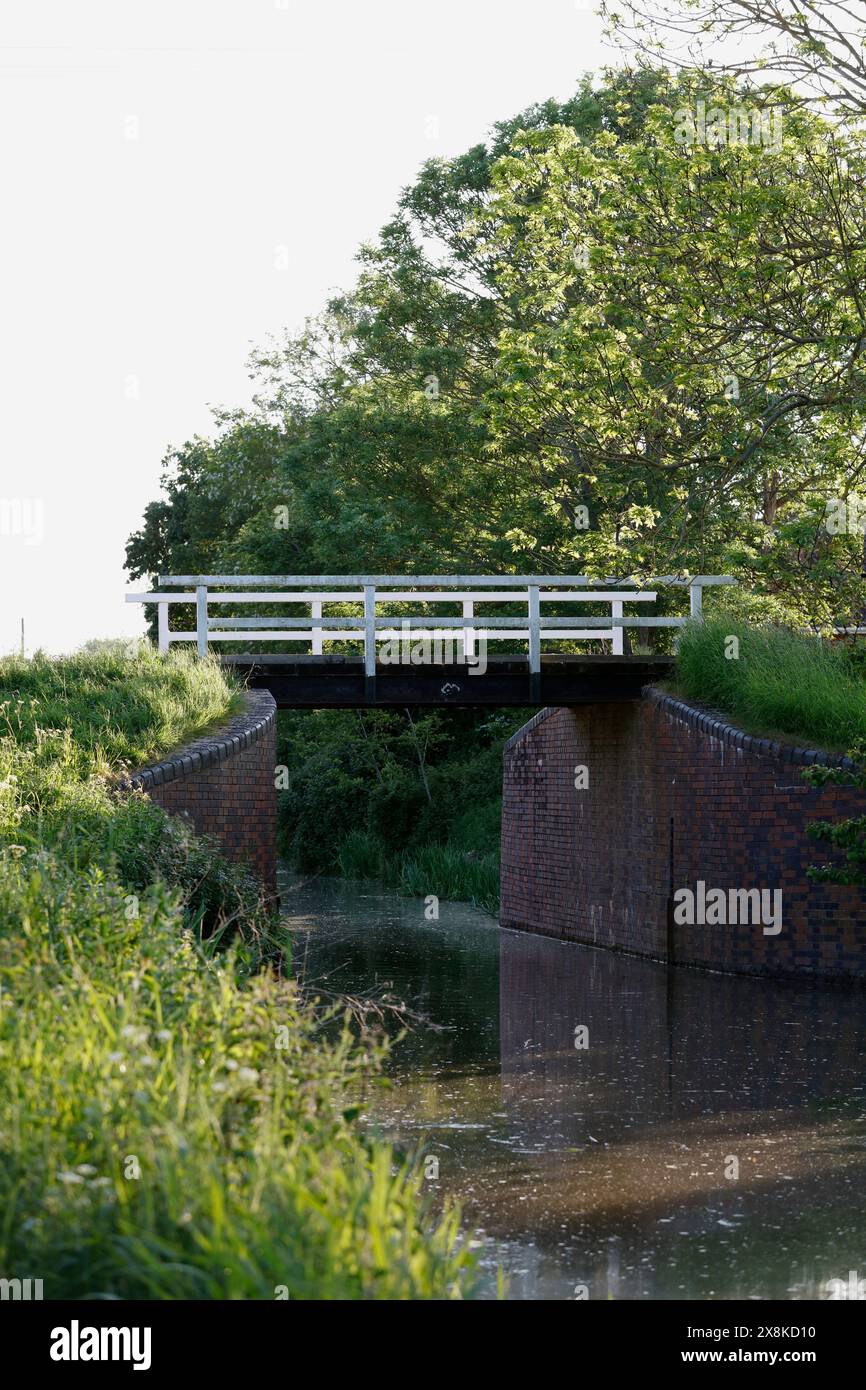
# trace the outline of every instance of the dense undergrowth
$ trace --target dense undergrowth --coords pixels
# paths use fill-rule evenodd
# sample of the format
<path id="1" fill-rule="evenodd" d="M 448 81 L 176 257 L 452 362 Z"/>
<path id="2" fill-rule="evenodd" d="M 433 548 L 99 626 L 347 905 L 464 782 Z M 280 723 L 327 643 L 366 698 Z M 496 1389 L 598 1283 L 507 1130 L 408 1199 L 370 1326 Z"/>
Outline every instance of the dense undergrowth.
<path id="1" fill-rule="evenodd" d="M 384 1044 L 355 1032 L 303 999 L 278 967 L 281 942 L 254 880 L 141 796 L 119 796 L 112 786 L 119 773 L 225 717 L 238 697 L 216 665 L 144 654 L 132 660 L 117 657 L 0 663 L 0 1276 L 43 1279 L 45 1297 L 202 1298 L 446 1298 L 472 1292 L 472 1267 L 451 1212 L 434 1223 L 420 1200 L 418 1170 L 362 1136 L 354 1120 L 377 1074 Z"/>
<path id="2" fill-rule="evenodd" d="M 528 711 L 461 711 L 366 710 L 362 711 L 285 711 L 279 717 L 279 760 L 287 768 L 289 785 L 279 798 L 282 850 L 300 872 L 341 873 L 348 877 L 378 879 L 406 894 L 469 901 L 495 914 L 499 904 L 499 851 L 503 744 L 528 716 Z"/>

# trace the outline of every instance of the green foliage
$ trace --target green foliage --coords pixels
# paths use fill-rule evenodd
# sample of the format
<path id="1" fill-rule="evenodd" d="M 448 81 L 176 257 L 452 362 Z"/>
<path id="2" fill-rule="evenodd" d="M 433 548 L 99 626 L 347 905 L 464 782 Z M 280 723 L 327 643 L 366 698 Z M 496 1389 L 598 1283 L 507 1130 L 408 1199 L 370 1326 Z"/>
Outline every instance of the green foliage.
<path id="1" fill-rule="evenodd" d="M 808 833 L 814 839 L 822 841 L 838 852 L 835 861 L 810 867 L 810 876 L 814 881 L 847 884 L 866 884 L 866 815 L 854 817 L 844 818 L 837 822 L 817 821 L 808 825 Z M 866 790 L 866 738 L 860 737 L 848 751 L 849 766 L 842 768 L 811 767 L 804 772 L 804 779 L 817 788 L 831 783 L 847 785 Z M 858 653 L 855 663 L 862 680 L 864 673 L 863 653 Z"/>
<path id="2" fill-rule="evenodd" d="M 732 623 L 750 626 L 796 626 L 798 613 L 788 605 L 783 598 L 777 595 L 762 593 L 738 586 L 721 586 L 706 590 L 704 594 L 704 614 L 707 619 L 722 622 L 728 626 Z"/>
<path id="3" fill-rule="evenodd" d="M 407 852 L 390 868 L 386 877 L 391 877 L 402 893 L 414 896 L 426 896 L 432 894 L 444 899 L 468 901 L 494 915 L 499 910 L 499 869 L 498 854 L 481 857 L 467 853 L 450 844 L 433 844 L 414 853 Z"/>
<path id="4" fill-rule="evenodd" d="M 747 89 L 705 74 L 643 71 L 584 82 L 572 101 L 543 103 L 497 125 L 490 142 L 452 160 L 428 160 L 375 243 L 360 251 L 360 281 L 298 335 L 254 353 L 258 414 L 222 416 L 217 439 L 189 443 L 168 459 L 167 500 L 128 546 L 132 574 L 215 569 L 271 573 L 490 571 L 631 574 L 728 571 L 817 630 L 856 611 L 863 601 L 859 534 L 829 534 L 823 520 L 829 500 L 849 496 L 862 472 L 866 337 L 858 288 L 866 268 L 861 237 L 866 164 L 861 137 L 811 115 L 782 88 Z M 699 99 L 730 110 L 742 103 L 778 109 L 784 140 L 685 145 L 677 136 L 678 113 Z M 277 505 L 285 508 L 286 527 L 274 525 Z"/>
<path id="5" fill-rule="evenodd" d="M 300 1002 L 292 983 L 266 972 L 249 975 L 235 949 L 217 958 L 196 948 L 176 895 L 155 884 L 130 920 L 125 888 L 96 869 L 76 875 L 59 855 L 44 852 L 2 862 L 0 878 L 0 983 L 4 986 L 0 1014 L 0 1263 L 5 1271 L 40 1271 L 49 1298 L 273 1298 L 280 1287 L 293 1299 L 452 1298 L 470 1288 L 471 1257 L 458 1243 L 456 1216 L 429 1222 L 419 1198 L 419 1171 L 361 1137 L 351 1119 L 372 1085 L 381 1052 L 370 1040 L 360 1048 L 346 1022 L 333 1042 L 322 1041 L 323 1015 Z"/>
<path id="6" fill-rule="evenodd" d="M 54 848 L 80 871 L 110 865 L 131 891 L 141 892 L 157 877 L 182 889 L 190 917 L 202 933 L 223 929 L 226 922 L 244 919 L 251 931 L 264 932 L 267 918 L 260 887 L 251 875 L 227 863 L 213 845 L 194 835 L 180 820 L 168 817 L 145 797 L 120 795 L 114 790 L 119 777 L 223 720 L 237 707 L 240 692 L 230 684 L 216 661 L 200 662 L 185 652 L 160 657 L 146 647 L 132 657 L 108 650 L 55 660 L 8 658 L 0 662 L 0 845 L 15 842 L 23 852 Z"/>
<path id="7" fill-rule="evenodd" d="M 827 526 L 828 505 L 855 497 L 866 476 L 866 319 L 864 315 L 866 152 L 862 129 L 818 115 L 783 86 L 746 84 L 715 72 L 643 68 L 586 78 L 570 101 L 539 103 L 496 125 L 489 140 L 452 159 L 428 160 L 373 243 L 361 249 L 359 280 L 303 329 L 254 353 L 255 408 L 219 417 L 215 439 L 189 441 L 166 459 L 165 499 L 152 505 L 127 550 L 130 572 L 358 573 L 513 572 L 606 574 L 733 573 L 741 592 L 707 599 L 726 627 L 769 622 L 822 632 L 856 619 L 864 605 L 862 528 Z M 478 825 L 461 787 L 490 785 L 486 764 L 461 775 L 474 753 L 444 759 L 432 742 L 420 762 L 397 732 L 310 717 L 303 726 L 312 751 L 287 758 L 297 779 L 282 811 L 286 843 L 300 868 L 330 870 L 357 857 L 368 864 L 480 837 L 477 853 L 493 854 L 493 810 Z M 739 699 L 746 720 L 845 748 L 852 737 L 849 698 L 821 666 L 815 695 L 768 672 L 745 692 L 726 662 L 727 678 L 704 676 L 717 700 Z M 774 108 L 778 139 L 682 140 L 682 115 L 700 100 L 709 109 Z M 679 612 L 680 593 L 661 592 L 659 613 Z M 429 723 L 405 735 L 422 743 L 437 730 Z M 786 648 L 793 676 L 804 664 Z"/>
<path id="8" fill-rule="evenodd" d="M 689 624 L 682 632 L 676 667 L 676 688 L 686 697 L 722 711 L 750 732 L 785 736 L 828 749 L 845 750 L 866 737 L 866 686 L 844 648 L 776 626 L 751 627 L 741 622 L 716 618 L 701 624 Z M 730 638 L 735 638 L 739 648 L 732 647 Z"/>
<path id="9" fill-rule="evenodd" d="M 526 710 L 477 715 L 466 711 L 429 712 L 395 711 L 320 711 L 313 714 L 286 711 L 279 715 L 279 758 L 289 767 L 290 787 L 280 798 L 280 824 L 285 852 L 302 872 L 340 872 L 350 877 L 380 878 L 404 892 L 455 896 L 494 911 L 498 908 L 498 866 L 503 742 L 529 717 Z"/>
<path id="10" fill-rule="evenodd" d="M 385 1044 L 367 1035 L 359 1041 L 344 1018 L 325 1030 L 329 1012 L 303 1000 L 279 967 L 285 943 L 274 929 L 254 880 L 142 796 L 122 796 L 112 788 L 119 774 L 224 717 L 238 696 L 216 664 L 143 654 L 131 661 L 110 653 L 56 661 L 0 663 L 0 986 L 0 1268 L 8 1272 L 38 1270 L 48 1298 L 246 1298 L 456 1298 L 473 1289 L 473 1259 L 459 1239 L 455 1211 L 433 1217 L 420 1198 L 418 1165 L 363 1137 L 354 1120 L 378 1074 Z"/>
<path id="11" fill-rule="evenodd" d="M 256 409 L 219 415 L 216 438 L 191 440 L 166 458 L 165 500 L 154 503 L 127 549 L 131 574 L 208 571 L 274 573 L 489 571 L 618 573 L 729 572 L 818 631 L 863 605 L 860 534 L 829 534 L 823 518 L 830 499 L 849 497 L 864 474 L 865 336 L 860 289 L 866 265 L 862 236 L 866 163 L 861 135 L 821 120 L 780 87 L 749 88 L 707 73 L 642 69 L 587 79 L 566 103 L 542 102 L 496 125 L 490 140 L 453 159 L 428 160 L 374 243 L 361 249 L 359 281 L 303 329 L 254 353 Z M 679 112 L 700 100 L 731 111 L 744 103 L 778 110 L 784 138 L 772 143 L 684 144 L 678 137 Z"/>
<path id="12" fill-rule="evenodd" d="M 336 850 L 336 862 L 341 874 L 349 878 L 380 880 L 403 895 L 423 897 L 433 894 L 440 898 L 468 902 L 495 915 L 499 908 L 499 873 L 498 850 L 484 856 L 453 843 L 436 844 L 387 856 L 380 839 L 370 831 L 353 830 L 339 843 Z M 491 804 L 491 820 L 496 819 L 498 836 L 498 805 Z"/>
<path id="13" fill-rule="evenodd" d="M 363 879 L 380 879 L 385 877 L 385 861 L 383 857 L 381 841 L 368 831 L 355 829 L 349 832 L 336 846 L 336 863 L 340 873 L 345 877 Z"/>

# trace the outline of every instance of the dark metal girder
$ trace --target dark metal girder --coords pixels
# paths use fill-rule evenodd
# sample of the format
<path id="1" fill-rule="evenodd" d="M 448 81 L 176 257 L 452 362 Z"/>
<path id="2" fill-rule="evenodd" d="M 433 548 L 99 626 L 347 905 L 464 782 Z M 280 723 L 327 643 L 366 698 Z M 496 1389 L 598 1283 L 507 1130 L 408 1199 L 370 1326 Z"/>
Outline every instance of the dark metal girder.
<path id="1" fill-rule="evenodd" d="M 525 657 L 490 657 L 483 675 L 465 665 L 378 665 L 374 682 L 365 677 L 363 660 L 349 656 L 264 655 L 226 655 L 220 659 L 254 688 L 267 688 L 280 708 L 334 708 L 414 706 L 484 707 L 542 705 L 563 706 L 636 700 L 644 686 L 664 678 L 673 667 L 673 658 L 665 656 L 546 656 L 541 659 L 541 671 L 531 676 Z"/>

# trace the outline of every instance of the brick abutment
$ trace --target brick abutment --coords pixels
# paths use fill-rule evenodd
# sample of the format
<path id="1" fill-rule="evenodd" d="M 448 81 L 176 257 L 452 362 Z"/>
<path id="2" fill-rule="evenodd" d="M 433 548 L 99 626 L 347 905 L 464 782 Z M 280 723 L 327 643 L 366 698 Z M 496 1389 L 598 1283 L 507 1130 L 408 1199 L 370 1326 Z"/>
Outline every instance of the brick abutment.
<path id="1" fill-rule="evenodd" d="M 866 805 L 863 790 L 851 785 L 810 786 L 801 775 L 809 764 L 853 766 L 847 759 L 749 736 L 714 716 L 650 687 L 640 701 L 543 710 L 510 740 L 504 755 L 502 846 L 502 925 L 611 948 L 674 963 L 735 972 L 866 980 L 866 888 L 812 882 L 808 866 L 834 861 L 826 845 L 807 836 L 807 823 L 863 815 Z M 711 911 L 711 889 L 726 907 Z"/>
<path id="2" fill-rule="evenodd" d="M 276 704 L 267 690 L 245 692 L 243 710 L 218 730 L 195 739 L 162 760 L 139 770 L 122 784 L 126 789 L 143 791 L 168 813 L 184 817 L 198 833 L 218 840 L 227 858 L 252 870 L 272 893 L 276 888 L 277 807 L 275 785 L 276 742 Z"/>

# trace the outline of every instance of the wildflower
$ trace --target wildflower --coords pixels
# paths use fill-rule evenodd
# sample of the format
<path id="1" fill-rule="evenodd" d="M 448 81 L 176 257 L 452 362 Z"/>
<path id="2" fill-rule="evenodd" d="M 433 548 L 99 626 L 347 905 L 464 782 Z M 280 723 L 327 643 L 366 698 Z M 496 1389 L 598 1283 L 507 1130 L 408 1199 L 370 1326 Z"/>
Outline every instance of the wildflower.
<path id="1" fill-rule="evenodd" d="M 121 1031 L 121 1035 L 133 1042 L 134 1045 L 139 1046 L 147 1041 L 149 1030 L 143 1027 L 138 1027 L 129 1023 Z"/>

